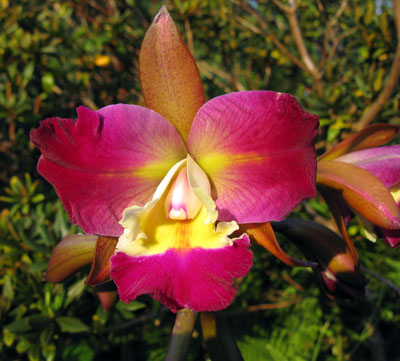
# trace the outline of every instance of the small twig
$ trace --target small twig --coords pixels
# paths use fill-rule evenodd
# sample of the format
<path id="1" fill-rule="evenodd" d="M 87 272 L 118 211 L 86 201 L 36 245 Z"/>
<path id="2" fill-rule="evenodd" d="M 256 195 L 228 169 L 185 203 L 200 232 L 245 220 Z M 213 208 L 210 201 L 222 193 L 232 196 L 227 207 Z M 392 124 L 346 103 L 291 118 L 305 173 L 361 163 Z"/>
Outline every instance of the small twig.
<path id="1" fill-rule="evenodd" d="M 277 6 L 283 11 L 287 13 L 294 11 L 295 11 L 294 8 L 290 7 L 287 6 L 282 3 L 281 1 L 277 0 L 273 0 L 273 1 L 275 4 Z M 297 9 L 297 4 L 296 7 Z"/>
<path id="2" fill-rule="evenodd" d="M 247 310 L 250 312 L 265 310 L 278 309 L 287 307 L 299 302 L 302 301 L 303 297 L 301 296 L 297 296 L 291 300 L 279 302 L 278 303 L 264 304 L 249 306 Z"/>
<path id="3" fill-rule="evenodd" d="M 343 1 L 342 2 L 340 8 L 338 10 L 335 15 L 330 21 L 330 26 L 335 26 L 339 18 L 344 12 L 347 6 L 349 1 L 347 0 Z"/>
<path id="4" fill-rule="evenodd" d="M 142 315 L 124 323 L 120 323 L 120 324 L 108 327 L 103 331 L 107 333 L 110 332 L 120 331 L 130 327 L 137 324 L 144 323 L 158 316 L 162 313 L 169 311 L 170 310 L 164 307 L 165 308 L 162 308 L 158 311 Z"/>
<path id="5" fill-rule="evenodd" d="M 324 41 L 322 51 L 322 53 L 318 67 L 318 72 L 322 73 L 323 66 L 324 66 L 328 51 L 328 47 L 331 30 L 328 22 L 326 22 L 325 33 L 324 37 Z"/>
<path id="6" fill-rule="evenodd" d="M 327 57 L 329 40 L 331 38 L 333 39 L 333 43 L 334 51 L 330 53 L 332 56 L 339 43 L 333 34 L 334 34 L 333 27 L 337 24 L 338 20 L 345 10 L 348 5 L 348 0 L 344 0 L 341 4 L 335 15 L 328 21 L 326 21 L 324 41 L 321 58 L 318 67 L 318 71 L 321 72 L 325 63 L 326 57 Z M 324 8 L 322 4 L 318 2 L 319 7 L 321 12 L 323 12 Z"/>
<path id="7" fill-rule="evenodd" d="M 332 59 L 340 42 L 341 41 L 345 38 L 349 36 L 353 33 L 359 29 L 357 27 L 353 27 L 335 38 L 329 53 L 327 59 L 328 62 L 332 61 Z"/>
<path id="8" fill-rule="evenodd" d="M 276 35 L 271 32 L 266 24 L 257 13 L 250 9 L 249 12 L 256 16 L 258 21 L 259 21 L 263 31 L 258 28 L 243 18 L 238 17 L 237 20 L 244 26 L 253 32 L 257 34 L 263 35 L 269 38 L 274 44 L 282 53 L 284 55 L 288 58 L 300 68 L 305 71 L 307 71 L 307 69 L 300 59 L 299 59 L 292 54 L 290 52 L 283 43 L 280 42 L 276 36 Z M 247 6 L 243 7 L 247 10 Z"/>
<path id="9" fill-rule="evenodd" d="M 241 7 L 250 14 L 254 16 L 258 21 L 263 31 L 258 28 L 246 20 L 242 18 L 238 18 L 239 22 L 250 30 L 257 34 L 263 35 L 269 38 L 276 47 L 287 57 L 294 63 L 303 70 L 307 72 L 307 69 L 300 59 L 299 59 L 292 54 L 290 52 L 283 43 L 279 41 L 278 37 L 270 30 L 266 22 L 262 18 L 258 12 L 253 9 L 249 6 L 248 6 L 247 2 L 241 2 L 237 0 L 232 0 L 233 3 Z"/>
<path id="10" fill-rule="evenodd" d="M 304 287 L 302 286 L 292 278 L 286 273 L 284 273 L 282 277 L 285 280 L 289 283 L 299 291 L 302 292 L 304 291 Z"/>
<path id="11" fill-rule="evenodd" d="M 394 20 L 396 28 L 397 38 L 397 46 L 394 58 L 390 72 L 387 78 L 384 86 L 378 97 L 366 110 L 363 114 L 359 121 L 353 125 L 354 130 L 359 130 L 363 128 L 373 121 L 373 120 L 382 109 L 388 100 L 391 96 L 398 82 L 400 75 L 400 0 L 393 0 L 393 6 Z"/>
<path id="12" fill-rule="evenodd" d="M 297 18 L 296 9 L 296 5 L 294 0 L 289 0 L 290 7 L 290 11 L 286 11 L 286 12 L 293 37 L 298 51 L 302 60 L 311 76 L 317 81 L 321 80 L 322 74 L 318 70 L 312 60 L 304 41 L 304 38 L 299 24 Z"/>
<path id="13" fill-rule="evenodd" d="M 366 273 L 375 278 L 379 281 L 386 285 L 394 290 L 400 295 L 400 288 L 389 280 L 371 270 L 361 265 L 360 266 L 361 271 Z"/>

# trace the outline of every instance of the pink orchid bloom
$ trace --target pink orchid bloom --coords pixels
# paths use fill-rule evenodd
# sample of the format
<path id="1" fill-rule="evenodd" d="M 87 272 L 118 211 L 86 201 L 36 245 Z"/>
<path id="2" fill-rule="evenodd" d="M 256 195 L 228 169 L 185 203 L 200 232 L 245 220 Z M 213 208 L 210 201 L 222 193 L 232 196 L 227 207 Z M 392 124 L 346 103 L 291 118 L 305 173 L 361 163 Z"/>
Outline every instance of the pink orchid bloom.
<path id="1" fill-rule="evenodd" d="M 43 121 L 38 129 L 31 132 L 31 140 L 43 152 L 38 164 L 38 172 L 52 184 L 63 203 L 72 221 L 87 233 L 118 238 L 115 253 L 111 258 L 111 278 L 117 286 L 121 300 L 128 302 L 143 294 L 149 294 L 174 311 L 185 308 L 201 311 L 214 311 L 228 307 L 235 295 L 234 279 L 245 276 L 252 266 L 252 253 L 249 249 L 249 239 L 246 233 L 236 238 L 230 237 L 240 223 L 254 223 L 281 220 L 300 202 L 315 195 L 316 160 L 313 143 L 319 118 L 302 110 L 295 98 L 289 95 L 266 91 L 237 92 L 217 97 L 204 104 L 204 95 L 195 63 L 182 41 L 170 16 L 164 7 L 155 18 L 145 37 L 140 54 L 140 76 L 146 104 L 150 109 L 135 105 L 117 104 L 94 111 L 82 106 L 77 109 L 78 119 L 49 118 Z"/>
<path id="2" fill-rule="evenodd" d="M 388 190 L 400 210 L 400 145 L 394 145 L 367 149 L 349 153 L 336 158 L 336 161 L 352 164 L 369 172 L 379 179 Z M 368 236 L 371 240 L 375 241 L 377 236 L 381 236 L 390 247 L 397 247 L 400 243 L 400 218 L 393 216 L 389 213 L 387 216 L 393 219 L 393 228 L 390 229 L 376 225 L 368 221 L 364 221 L 365 228 Z"/>
<path id="3" fill-rule="evenodd" d="M 317 182 L 323 194 L 329 189 L 341 192 L 341 196 L 335 200 L 337 209 L 341 214 L 344 224 L 347 225 L 353 214 L 357 215 L 364 225 L 367 237 L 375 242 L 377 236 L 382 237 L 386 243 L 392 247 L 397 247 L 400 243 L 400 145 L 377 147 L 391 140 L 398 132 L 400 127 L 379 124 L 368 127 L 337 145 L 332 151 L 321 157 L 318 163 L 318 173 Z"/>

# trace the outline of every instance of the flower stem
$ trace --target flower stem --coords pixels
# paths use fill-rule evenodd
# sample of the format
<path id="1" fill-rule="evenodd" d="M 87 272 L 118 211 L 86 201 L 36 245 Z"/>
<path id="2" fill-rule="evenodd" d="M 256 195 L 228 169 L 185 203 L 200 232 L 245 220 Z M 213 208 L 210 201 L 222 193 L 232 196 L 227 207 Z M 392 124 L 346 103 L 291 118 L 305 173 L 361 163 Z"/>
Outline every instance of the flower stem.
<path id="1" fill-rule="evenodd" d="M 186 359 L 186 355 L 191 337 L 194 326 L 196 316 L 196 312 L 189 309 L 180 309 L 177 313 L 173 330 L 172 335 L 169 346 L 165 361 L 180 361 Z"/>

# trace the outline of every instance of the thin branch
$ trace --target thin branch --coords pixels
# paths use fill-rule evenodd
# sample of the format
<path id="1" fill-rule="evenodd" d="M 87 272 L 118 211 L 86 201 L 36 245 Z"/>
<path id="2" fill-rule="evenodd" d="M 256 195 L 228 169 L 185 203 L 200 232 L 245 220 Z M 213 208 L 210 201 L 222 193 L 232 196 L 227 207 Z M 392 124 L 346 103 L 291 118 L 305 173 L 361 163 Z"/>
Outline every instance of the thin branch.
<path id="1" fill-rule="evenodd" d="M 363 128 L 373 121 L 374 119 L 384 106 L 389 98 L 390 98 L 398 82 L 400 75 L 400 0 L 393 0 L 393 6 L 394 20 L 396 28 L 397 38 L 397 46 L 394 58 L 390 72 L 387 78 L 384 86 L 381 92 L 376 100 L 367 108 L 358 122 L 353 125 L 354 130 L 359 130 Z"/>
<path id="2" fill-rule="evenodd" d="M 238 21 L 244 26 L 253 32 L 268 37 L 281 52 L 283 54 L 288 58 L 300 68 L 305 71 L 307 71 L 306 66 L 302 63 L 300 59 L 291 54 L 284 44 L 280 42 L 276 35 L 271 32 L 267 25 L 257 13 L 246 5 L 244 5 L 243 8 L 256 17 L 259 22 L 261 26 L 263 31 L 258 28 L 243 18 L 237 18 Z"/>
<path id="3" fill-rule="evenodd" d="M 283 11 L 287 13 L 290 12 L 294 11 L 292 7 L 289 7 L 283 4 L 281 1 L 277 0 L 273 0 L 273 1 L 277 7 L 278 7 Z M 297 6 L 296 7 L 297 9 Z"/>
<path id="4" fill-rule="evenodd" d="M 361 271 L 366 273 L 375 278 L 379 281 L 386 285 L 394 290 L 400 295 L 400 288 L 389 280 L 371 270 L 361 265 L 360 266 Z"/>
<path id="5" fill-rule="evenodd" d="M 300 55 L 302 60 L 306 67 L 308 71 L 315 80 L 321 80 L 322 74 L 320 73 L 312 60 L 310 55 L 305 44 L 303 35 L 300 28 L 297 18 L 296 10 L 296 6 L 294 0 L 289 0 L 290 7 L 290 11 L 286 11 L 286 12 L 293 37 L 298 51 Z"/>
<path id="6" fill-rule="evenodd" d="M 333 61 L 332 60 L 332 59 L 340 42 L 341 41 L 345 38 L 349 36 L 359 29 L 357 27 L 353 27 L 335 38 L 331 48 L 329 54 L 327 58 L 327 62 Z"/>
<path id="7" fill-rule="evenodd" d="M 274 303 L 269 303 L 250 306 L 248 307 L 247 311 L 252 312 L 256 311 L 265 310 L 278 309 L 288 307 L 296 303 L 298 303 L 302 301 L 303 297 L 301 296 L 294 296 L 293 299 L 285 301 Z"/>
<path id="8" fill-rule="evenodd" d="M 324 37 L 324 41 L 322 51 L 322 53 L 318 67 L 318 72 L 320 72 L 320 74 L 323 67 L 324 66 L 328 51 L 328 47 L 331 30 L 330 25 L 329 27 L 329 22 L 326 22 L 325 33 Z"/>
<path id="9" fill-rule="evenodd" d="M 339 18 L 344 12 L 346 8 L 348 5 L 349 0 L 344 0 L 346 1 L 342 1 L 340 8 L 338 10 L 335 15 L 330 21 L 330 26 L 335 26 Z"/>
<path id="10" fill-rule="evenodd" d="M 325 63 L 327 57 L 329 40 L 331 37 L 333 40 L 333 45 L 334 51 L 329 53 L 332 55 L 336 49 L 339 42 L 334 36 L 333 27 L 337 24 L 338 20 L 342 15 L 347 7 L 349 0 L 344 0 L 346 1 L 342 1 L 341 5 L 335 14 L 331 19 L 326 21 L 324 41 L 323 47 L 322 54 L 318 67 L 318 71 L 321 72 Z M 324 8 L 322 4 L 318 2 L 321 12 L 323 12 Z"/>
<path id="11" fill-rule="evenodd" d="M 160 309 L 160 310 L 146 314 L 136 317 L 133 319 L 123 323 L 119 323 L 119 324 L 107 327 L 107 328 L 103 331 L 107 333 L 110 332 L 116 332 L 124 330 L 133 326 L 137 324 L 144 323 L 159 316 L 163 313 L 170 312 L 168 308 L 164 307 Z"/>

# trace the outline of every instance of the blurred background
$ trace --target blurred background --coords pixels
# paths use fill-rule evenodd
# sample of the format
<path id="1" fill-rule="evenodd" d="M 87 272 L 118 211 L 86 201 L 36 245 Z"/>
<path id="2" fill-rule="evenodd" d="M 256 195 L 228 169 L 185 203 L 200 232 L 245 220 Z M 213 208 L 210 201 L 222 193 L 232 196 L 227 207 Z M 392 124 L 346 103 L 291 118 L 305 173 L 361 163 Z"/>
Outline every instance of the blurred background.
<path id="1" fill-rule="evenodd" d="M 349 134 L 375 122 L 400 124 L 398 76 L 400 66 L 399 31 L 400 13 L 394 18 L 392 1 L 355 0 L 343 1 L 315 0 L 222 0 L 156 1 L 134 0 L 0 0 L 0 330 L 0 360 L 84 360 L 160 360 L 164 358 L 175 316 L 146 295 L 127 305 L 119 301 L 110 311 L 104 311 L 93 288 L 83 284 L 88 271 L 84 269 L 61 284 L 51 284 L 44 281 L 43 276 L 51 250 L 65 235 L 80 231 L 69 220 L 53 189 L 35 170 L 39 153 L 29 141 L 29 133 L 41 120 L 51 116 L 76 118 L 76 106 L 83 105 L 95 110 L 110 104 L 125 103 L 144 105 L 138 75 L 138 52 L 146 30 L 160 7 L 165 3 L 198 64 L 207 99 L 234 91 L 267 89 L 295 95 L 304 109 L 320 116 L 320 129 L 316 144 L 317 152 L 321 154 Z M 398 340 L 400 333 L 400 254 L 379 241 L 375 244 L 366 240 L 362 226 L 355 219 L 348 230 L 358 249 L 361 264 L 385 279 L 370 278 L 366 300 L 332 300 L 324 296 L 311 269 L 289 268 L 262 248 L 254 245 L 255 263 L 247 277 L 238 282 L 239 290 L 237 298 L 224 314 L 246 360 L 303 361 L 363 360 L 384 361 L 400 360 Z M 334 223 L 326 205 L 319 197 L 297 207 L 293 216 L 319 221 L 331 228 Z M 198 324 L 193 335 L 188 360 L 208 360 Z M 283 248 L 293 256 L 303 257 L 293 245 L 281 239 Z"/>

